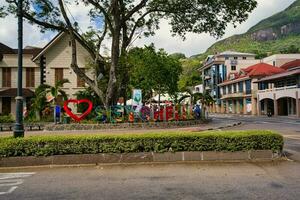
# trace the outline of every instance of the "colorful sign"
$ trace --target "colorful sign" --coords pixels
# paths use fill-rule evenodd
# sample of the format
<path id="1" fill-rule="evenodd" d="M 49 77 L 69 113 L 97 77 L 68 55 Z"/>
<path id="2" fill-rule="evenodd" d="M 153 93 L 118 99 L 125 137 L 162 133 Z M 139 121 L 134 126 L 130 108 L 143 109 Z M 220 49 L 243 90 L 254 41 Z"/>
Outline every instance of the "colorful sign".
<path id="1" fill-rule="evenodd" d="M 141 106 L 142 104 L 142 90 L 138 89 L 134 89 L 133 91 L 132 100 L 132 106 Z"/>
<path id="2" fill-rule="evenodd" d="M 78 100 L 76 99 L 71 99 L 64 102 L 64 109 L 67 114 L 76 121 L 78 122 L 82 120 L 92 111 L 93 105 L 91 101 L 87 99 Z M 86 103 L 88 104 L 88 108 L 85 112 L 78 116 L 79 115 L 74 114 L 68 106 L 68 104 L 70 104 L 71 103 L 76 104 L 78 105 L 82 103 Z"/>

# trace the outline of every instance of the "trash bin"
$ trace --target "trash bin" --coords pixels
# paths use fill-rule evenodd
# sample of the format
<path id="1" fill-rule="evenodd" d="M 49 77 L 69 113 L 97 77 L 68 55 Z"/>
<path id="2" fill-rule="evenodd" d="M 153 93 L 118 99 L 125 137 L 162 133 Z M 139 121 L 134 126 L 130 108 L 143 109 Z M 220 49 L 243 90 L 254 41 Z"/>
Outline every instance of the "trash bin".
<path id="1" fill-rule="evenodd" d="M 69 116 L 64 116 L 63 121 L 64 124 L 70 124 L 70 120 L 71 120 Z"/>

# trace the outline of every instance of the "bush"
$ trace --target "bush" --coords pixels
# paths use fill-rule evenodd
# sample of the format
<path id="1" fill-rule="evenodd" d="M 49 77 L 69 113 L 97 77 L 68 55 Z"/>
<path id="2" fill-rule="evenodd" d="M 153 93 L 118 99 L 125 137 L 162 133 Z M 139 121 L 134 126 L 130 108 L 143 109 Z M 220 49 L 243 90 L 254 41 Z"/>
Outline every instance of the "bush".
<path id="1" fill-rule="evenodd" d="M 13 123 L 14 121 L 14 120 L 11 114 L 7 115 L 0 115 L 0 123 Z"/>
<path id="2" fill-rule="evenodd" d="M 215 132 L 211 131 L 209 132 L 193 133 L 189 132 L 181 133 L 177 132 L 163 133 L 156 133 L 121 135 L 92 135 L 86 136 L 82 135 L 78 136 L 35 136 L 24 138 L 0 138 L 0 157 L 23 156 L 45 156 L 71 154 L 86 154 L 109 153 L 153 152 L 160 152 L 197 151 L 236 151 L 259 150 L 266 150 L 281 151 L 283 147 L 283 137 L 280 135 L 271 131 L 235 131 Z"/>

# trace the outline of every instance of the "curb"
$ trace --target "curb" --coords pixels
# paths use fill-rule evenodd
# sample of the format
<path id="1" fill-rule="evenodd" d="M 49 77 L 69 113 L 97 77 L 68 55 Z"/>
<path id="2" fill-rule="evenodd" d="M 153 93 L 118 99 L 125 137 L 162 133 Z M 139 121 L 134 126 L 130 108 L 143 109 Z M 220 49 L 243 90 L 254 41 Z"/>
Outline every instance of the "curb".
<path id="1" fill-rule="evenodd" d="M 13 167 L 45 166 L 50 165 L 50 166 L 73 165 L 86 165 L 117 164 L 125 164 L 130 163 L 134 164 L 141 163 L 168 163 L 197 162 L 213 162 L 217 161 L 222 162 L 232 161 L 236 162 L 259 161 L 272 161 L 281 159 L 281 153 L 275 152 L 270 151 L 272 150 L 252 150 L 248 151 L 228 152 L 205 151 L 203 152 L 177 152 L 173 153 L 171 152 L 161 153 L 147 152 L 135 153 L 131 153 L 95 154 L 67 155 L 59 155 L 44 157 L 36 157 L 32 156 L 24 157 L 16 157 L 0 158 L 0 168 Z"/>
<path id="2" fill-rule="evenodd" d="M 205 130 L 218 130 L 228 128 L 237 126 L 242 125 L 242 122 L 236 122 L 238 123 L 229 124 L 227 125 L 214 128 L 209 128 Z"/>

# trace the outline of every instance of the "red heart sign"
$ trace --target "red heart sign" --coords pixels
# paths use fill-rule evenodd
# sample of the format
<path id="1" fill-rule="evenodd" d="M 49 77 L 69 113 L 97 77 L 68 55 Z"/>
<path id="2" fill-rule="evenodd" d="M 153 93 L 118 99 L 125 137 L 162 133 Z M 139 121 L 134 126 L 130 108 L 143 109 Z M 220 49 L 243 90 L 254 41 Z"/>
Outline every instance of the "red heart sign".
<path id="1" fill-rule="evenodd" d="M 82 120 L 92 111 L 93 105 L 91 101 L 87 99 L 78 100 L 76 99 L 71 99 L 64 102 L 64 109 L 68 115 L 76 121 L 78 122 Z M 72 112 L 68 106 L 69 102 L 70 103 L 78 104 L 78 105 L 82 103 L 87 103 L 89 105 L 87 110 L 82 114 L 79 116 L 78 116 L 73 113 Z"/>

